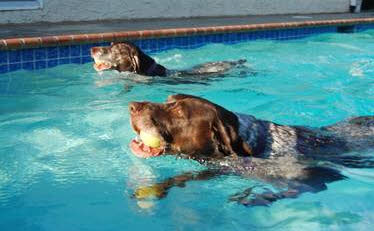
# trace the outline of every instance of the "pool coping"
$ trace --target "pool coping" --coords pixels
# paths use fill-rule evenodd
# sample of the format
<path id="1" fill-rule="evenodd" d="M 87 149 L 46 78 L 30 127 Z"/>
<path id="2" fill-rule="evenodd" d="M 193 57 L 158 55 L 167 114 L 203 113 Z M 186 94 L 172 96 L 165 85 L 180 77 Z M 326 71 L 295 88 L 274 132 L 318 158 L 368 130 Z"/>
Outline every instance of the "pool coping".
<path id="1" fill-rule="evenodd" d="M 165 29 L 138 30 L 98 33 L 92 33 L 64 35 L 32 37 L 0 39 L 0 50 L 15 50 L 31 48 L 36 48 L 58 46 L 65 46 L 79 44 L 109 42 L 115 42 L 127 40 L 137 40 L 157 38 L 174 37 L 227 33 L 268 30 L 281 29 L 303 28 L 308 27 L 331 26 L 347 26 L 361 24 L 367 24 L 374 23 L 374 17 L 367 18 L 342 19 L 322 20 L 298 21 L 288 22 L 266 23 L 254 24 L 232 25 L 183 28 Z"/>

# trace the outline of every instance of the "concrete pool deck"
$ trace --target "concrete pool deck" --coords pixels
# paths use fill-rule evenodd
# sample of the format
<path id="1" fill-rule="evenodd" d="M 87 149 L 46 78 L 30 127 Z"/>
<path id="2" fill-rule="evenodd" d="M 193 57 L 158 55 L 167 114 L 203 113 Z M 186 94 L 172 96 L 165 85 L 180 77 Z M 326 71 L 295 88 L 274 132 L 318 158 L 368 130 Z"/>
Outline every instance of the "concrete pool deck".
<path id="1" fill-rule="evenodd" d="M 300 22 L 326 20 L 349 19 L 374 18 L 374 12 L 353 14 L 351 13 L 327 14 L 282 15 L 249 16 L 237 17 L 218 17 L 196 18 L 168 19 L 132 20 L 121 20 L 89 22 L 76 22 L 54 23 L 15 24 L 0 24 L 0 39 L 28 37 L 36 37 L 75 34 L 84 34 L 101 33 L 125 31 L 134 31 L 149 30 L 166 29 L 185 28 L 208 27 L 217 26 L 240 25 L 291 22 Z"/>
<path id="2" fill-rule="evenodd" d="M 44 23 L 30 24 L 6 24 L 0 25 L 0 49 L 4 50 L 29 48 L 49 46 L 60 46 L 73 44 L 116 41 L 163 37 L 185 36 L 203 34 L 237 32 L 255 30 L 264 30 L 319 26 L 336 25 L 350 25 L 357 24 L 374 23 L 374 12 L 369 12 L 365 13 L 314 14 L 294 15 L 276 15 L 233 17 L 184 18 L 180 19 L 123 20 L 87 22 Z"/>

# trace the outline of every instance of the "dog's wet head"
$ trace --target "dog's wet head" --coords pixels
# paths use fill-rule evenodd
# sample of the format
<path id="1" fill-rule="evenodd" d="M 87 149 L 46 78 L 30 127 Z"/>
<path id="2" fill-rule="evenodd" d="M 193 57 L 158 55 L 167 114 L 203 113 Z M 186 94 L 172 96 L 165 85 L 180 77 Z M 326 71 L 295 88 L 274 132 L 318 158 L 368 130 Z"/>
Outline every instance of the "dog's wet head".
<path id="1" fill-rule="evenodd" d="M 112 66 L 114 62 L 113 61 L 112 54 L 110 50 L 110 47 L 92 47 L 91 50 L 91 56 L 94 60 L 94 65 L 93 65 L 96 71 L 102 71 L 107 69 L 111 69 Z"/>
<path id="2" fill-rule="evenodd" d="M 91 50 L 91 56 L 94 60 L 93 68 L 97 71 L 102 71 L 112 69 L 123 71 L 135 72 L 136 73 L 139 68 L 139 64 L 138 51 L 137 47 L 129 43 L 120 43 L 114 44 L 113 42 L 110 46 L 92 47 Z"/>
<path id="3" fill-rule="evenodd" d="M 131 141 L 130 146 L 133 153 L 140 157 L 149 157 L 158 156 L 164 154 L 184 154 L 194 159 L 205 158 L 217 158 L 229 155 L 246 155 L 250 154 L 251 150 L 246 143 L 242 141 L 238 134 L 238 120 L 236 115 L 227 110 L 204 99 L 198 97 L 187 95 L 173 95 L 168 97 L 168 101 L 164 103 L 138 102 L 130 102 L 129 107 L 132 128 L 139 137 Z"/>

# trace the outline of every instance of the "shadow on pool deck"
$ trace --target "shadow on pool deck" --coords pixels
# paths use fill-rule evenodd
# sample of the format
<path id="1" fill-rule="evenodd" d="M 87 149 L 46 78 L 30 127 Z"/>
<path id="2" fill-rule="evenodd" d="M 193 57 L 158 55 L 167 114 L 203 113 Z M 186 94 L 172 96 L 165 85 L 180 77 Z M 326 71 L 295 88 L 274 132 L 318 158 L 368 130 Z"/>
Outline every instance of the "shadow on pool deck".
<path id="1" fill-rule="evenodd" d="M 368 12 L 366 13 L 353 14 L 349 13 L 328 14 L 278 15 L 254 16 L 230 17 L 187 18 L 177 19 L 155 19 L 133 20 L 116 20 L 100 21 L 78 22 L 48 23 L 22 24 L 4 24 L 0 25 L 0 39 L 27 37 L 33 37 L 57 35 L 76 34 L 101 33 L 107 32 L 130 31 L 157 29 L 186 28 L 196 27 L 215 26 L 240 25 L 266 23 L 291 22 L 310 21 L 341 19 L 364 18 L 374 18 L 374 12 Z"/>

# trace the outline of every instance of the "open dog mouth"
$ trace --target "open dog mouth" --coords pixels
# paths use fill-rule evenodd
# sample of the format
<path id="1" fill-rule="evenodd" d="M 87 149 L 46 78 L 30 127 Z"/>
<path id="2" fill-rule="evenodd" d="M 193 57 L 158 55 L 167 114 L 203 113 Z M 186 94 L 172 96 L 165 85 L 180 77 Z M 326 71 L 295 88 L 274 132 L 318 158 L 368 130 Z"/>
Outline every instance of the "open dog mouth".
<path id="1" fill-rule="evenodd" d="M 110 63 L 102 62 L 97 62 L 93 64 L 94 69 L 97 71 L 101 71 L 106 70 L 111 68 L 111 64 Z"/>
<path id="2" fill-rule="evenodd" d="M 146 133 L 143 133 L 141 131 L 139 136 L 138 136 L 130 142 L 130 148 L 133 153 L 137 156 L 142 158 L 146 158 L 153 157 L 161 155 L 164 151 L 164 148 L 161 147 L 159 139 Z"/>

